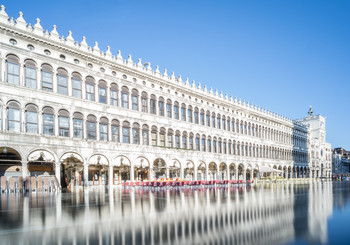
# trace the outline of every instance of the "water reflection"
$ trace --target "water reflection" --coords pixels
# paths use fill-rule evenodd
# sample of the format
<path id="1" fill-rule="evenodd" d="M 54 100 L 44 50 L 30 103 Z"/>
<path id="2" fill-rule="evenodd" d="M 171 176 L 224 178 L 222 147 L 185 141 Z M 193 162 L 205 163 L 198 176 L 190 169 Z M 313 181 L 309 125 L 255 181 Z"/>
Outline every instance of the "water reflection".
<path id="1" fill-rule="evenodd" d="M 312 243 L 327 243 L 327 219 L 332 213 L 332 182 L 318 182 L 309 185 L 279 184 L 250 187 L 187 189 L 151 190 L 147 189 L 117 189 L 107 192 L 98 189 L 84 192 L 60 193 L 34 193 L 24 196 L 20 194 L 1 194 L 0 207 L 0 241 L 4 244 L 161 244 L 283 244 L 294 241 L 298 237 L 302 237 Z"/>

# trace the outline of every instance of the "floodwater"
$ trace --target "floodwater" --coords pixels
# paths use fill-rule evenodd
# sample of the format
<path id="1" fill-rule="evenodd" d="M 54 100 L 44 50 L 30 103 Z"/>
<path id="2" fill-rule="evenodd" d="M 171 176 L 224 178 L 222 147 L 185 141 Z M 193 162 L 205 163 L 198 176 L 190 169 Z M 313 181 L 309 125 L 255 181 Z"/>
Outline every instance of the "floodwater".
<path id="1" fill-rule="evenodd" d="M 73 192 L 16 194 L 0 193 L 0 244 L 123 244 L 127 245 L 146 244 L 300 244 L 350 244 L 350 232 L 348 231 L 350 222 L 350 183 L 325 181 L 306 184 L 276 184 L 253 186 L 225 187 L 149 189 L 145 188 L 117 188 L 112 190 L 96 189 L 87 191 L 79 190 Z"/>

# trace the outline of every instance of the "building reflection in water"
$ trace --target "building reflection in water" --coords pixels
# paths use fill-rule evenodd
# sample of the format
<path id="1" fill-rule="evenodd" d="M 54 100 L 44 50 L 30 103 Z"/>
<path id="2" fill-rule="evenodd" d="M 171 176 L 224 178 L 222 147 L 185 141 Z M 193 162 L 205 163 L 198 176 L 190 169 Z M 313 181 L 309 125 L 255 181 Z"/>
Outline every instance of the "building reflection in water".
<path id="1" fill-rule="evenodd" d="M 145 189 L 117 189 L 107 192 L 100 190 L 85 192 L 59 193 L 35 193 L 25 196 L 18 194 L 1 194 L 0 209 L 0 239 L 5 244 L 158 244 L 283 244 L 291 241 L 300 236 L 310 241 L 323 243 L 327 242 L 327 218 L 332 212 L 332 182 L 324 182 L 307 185 L 284 184 L 277 185 L 235 188 L 184 189 L 160 190 L 152 191 Z"/>

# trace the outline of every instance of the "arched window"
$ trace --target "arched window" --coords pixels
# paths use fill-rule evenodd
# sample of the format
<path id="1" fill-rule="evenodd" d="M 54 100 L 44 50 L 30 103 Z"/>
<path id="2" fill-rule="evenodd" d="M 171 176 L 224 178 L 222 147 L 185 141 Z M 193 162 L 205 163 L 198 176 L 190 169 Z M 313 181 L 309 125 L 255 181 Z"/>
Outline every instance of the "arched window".
<path id="1" fill-rule="evenodd" d="M 159 114 L 160 116 L 164 116 L 165 115 L 164 108 L 164 99 L 163 97 L 159 97 L 159 102 L 158 100 L 159 108 Z"/>
<path id="2" fill-rule="evenodd" d="M 174 103 L 174 119 L 180 120 L 179 119 L 179 104 L 176 100 Z"/>
<path id="3" fill-rule="evenodd" d="M 25 86 L 29 88 L 33 88 L 33 89 L 37 88 L 37 78 L 36 63 L 32 60 L 26 60 L 24 65 L 25 73 Z"/>
<path id="4" fill-rule="evenodd" d="M 92 140 L 96 140 L 96 117 L 92 115 L 88 115 L 86 123 L 87 123 L 87 139 Z"/>
<path id="5" fill-rule="evenodd" d="M 59 136 L 68 137 L 69 137 L 69 112 L 65 110 L 60 110 L 58 114 L 59 133 Z"/>
<path id="6" fill-rule="evenodd" d="M 25 110 L 26 116 L 26 132 L 29 133 L 37 134 L 38 132 L 38 111 L 36 106 L 32 104 L 28 104 L 26 107 L 26 112 Z"/>
<path id="7" fill-rule="evenodd" d="M 213 153 L 217 153 L 217 140 L 215 136 L 213 139 Z"/>
<path id="8" fill-rule="evenodd" d="M 167 133 L 168 139 L 168 145 L 166 146 L 170 147 L 173 147 L 173 130 L 172 129 L 168 129 L 168 135 Z"/>
<path id="9" fill-rule="evenodd" d="M 215 114 L 213 111 L 212 116 L 212 121 L 211 125 L 214 129 L 215 127 Z"/>
<path id="10" fill-rule="evenodd" d="M 207 152 L 211 152 L 211 138 L 212 137 L 208 136 L 207 141 Z"/>
<path id="11" fill-rule="evenodd" d="M 76 72 L 73 72 L 72 75 L 72 95 L 73 97 L 81 99 L 82 97 L 82 79 L 80 74 Z"/>
<path id="12" fill-rule="evenodd" d="M 226 130 L 226 119 L 224 115 L 222 117 L 222 129 L 225 130 Z"/>
<path id="13" fill-rule="evenodd" d="M 140 125 L 138 123 L 134 123 L 133 126 L 132 130 L 133 138 L 133 144 L 140 144 Z"/>
<path id="14" fill-rule="evenodd" d="M 113 106 L 118 106 L 118 85 L 114 83 L 112 83 L 110 89 L 110 104 Z"/>
<path id="15" fill-rule="evenodd" d="M 81 113 L 77 112 L 76 111 L 73 115 L 73 137 L 76 138 L 82 139 L 83 137 L 83 115 Z"/>
<path id="16" fill-rule="evenodd" d="M 234 139 L 233 143 L 233 147 L 232 145 L 233 151 L 233 155 L 236 155 L 237 154 L 236 149 L 236 142 Z"/>
<path id="17" fill-rule="evenodd" d="M 205 120 L 204 117 L 205 119 L 204 115 L 204 111 L 205 110 L 201 109 L 200 114 L 200 123 L 201 125 L 205 125 Z"/>
<path id="18" fill-rule="evenodd" d="M 194 112 L 194 122 L 195 124 L 199 124 L 199 117 L 198 112 L 199 114 L 198 109 L 199 108 L 195 107 Z"/>
<path id="19" fill-rule="evenodd" d="M 230 126 L 231 120 L 230 122 L 230 117 L 227 117 L 227 129 L 226 127 L 227 131 L 230 131 Z"/>
<path id="20" fill-rule="evenodd" d="M 201 151 L 205 152 L 206 150 L 206 136 L 204 135 L 202 135 L 201 142 Z"/>
<path id="21" fill-rule="evenodd" d="M 41 69 L 42 81 L 42 89 L 43 91 L 47 91 L 52 92 L 53 90 L 53 71 L 51 66 L 47 64 L 43 64 Z"/>
<path id="22" fill-rule="evenodd" d="M 192 106 L 188 106 L 188 122 L 192 122 L 191 123 L 193 122 L 192 111 Z"/>
<path id="23" fill-rule="evenodd" d="M 128 121 L 124 121 L 122 125 L 122 131 L 123 143 L 130 143 L 130 123 Z"/>
<path id="24" fill-rule="evenodd" d="M 228 145 L 228 154 L 232 155 L 230 154 L 232 154 L 232 145 L 231 140 L 229 140 Z"/>
<path id="25" fill-rule="evenodd" d="M 149 145 L 149 129 L 148 125 L 143 125 L 142 128 L 142 137 L 143 145 Z"/>
<path id="26" fill-rule="evenodd" d="M 222 147 L 223 149 L 223 154 L 227 154 L 227 144 L 225 140 L 224 139 Z"/>
<path id="27" fill-rule="evenodd" d="M 194 137 L 193 133 L 190 133 L 189 138 L 189 149 L 193 150 L 193 137 Z"/>
<path id="28" fill-rule="evenodd" d="M 175 134 L 175 148 L 180 148 L 180 134 L 181 136 L 180 131 L 177 130 Z"/>
<path id="29" fill-rule="evenodd" d="M 111 125 L 112 141 L 115 142 L 119 142 L 120 140 L 119 126 L 120 124 L 118 120 L 114 119 L 113 118 Z"/>
<path id="30" fill-rule="evenodd" d="M 150 98 L 150 113 L 152 114 L 156 114 L 156 96 L 152 94 Z"/>
<path id="31" fill-rule="evenodd" d="M 221 155 L 222 151 L 222 142 L 221 138 L 219 138 L 218 143 L 218 153 L 220 153 Z"/>
<path id="32" fill-rule="evenodd" d="M 99 98 L 99 102 L 102 103 L 107 104 L 107 83 L 105 81 L 101 80 L 100 80 L 98 84 Z"/>
<path id="33" fill-rule="evenodd" d="M 43 110 L 43 134 L 46 135 L 54 135 L 54 110 L 50 107 L 44 107 Z"/>
<path id="34" fill-rule="evenodd" d="M 108 119 L 105 117 L 101 117 L 100 120 L 99 124 L 100 136 L 100 141 L 108 141 Z"/>
<path id="35" fill-rule="evenodd" d="M 129 89 L 125 86 L 123 86 L 121 92 L 121 107 L 124 108 L 128 109 L 129 107 Z"/>
<path id="36" fill-rule="evenodd" d="M 153 146 L 157 146 L 157 128 L 156 126 L 152 126 L 151 131 L 151 145 Z"/>
<path id="37" fill-rule="evenodd" d="M 92 76 L 87 76 L 89 77 L 86 77 L 86 99 L 91 101 L 95 101 L 95 82 L 94 78 L 90 77 Z"/>
<path id="38" fill-rule="evenodd" d="M 148 96 L 146 92 L 142 92 L 141 96 L 142 112 L 143 112 L 147 113 L 148 111 Z"/>
<path id="39" fill-rule="evenodd" d="M 206 113 L 206 126 L 210 127 L 210 113 L 208 110 Z"/>
<path id="40" fill-rule="evenodd" d="M 13 101 L 12 100 L 9 104 L 8 102 L 7 110 L 8 126 L 8 130 L 11 131 L 16 132 L 20 132 L 21 130 L 21 119 L 20 110 L 20 106 L 17 102 Z"/>
<path id="41" fill-rule="evenodd" d="M 186 121 L 186 105 L 183 103 L 181 106 L 181 119 L 182 121 Z"/>
<path id="42" fill-rule="evenodd" d="M 14 55 L 8 55 L 7 58 L 7 82 L 10 84 L 20 85 L 19 72 L 19 59 Z"/>
<path id="43" fill-rule="evenodd" d="M 139 94 L 138 90 L 134 89 L 132 89 L 132 94 L 131 98 L 132 102 L 132 110 L 138 111 L 139 110 L 138 105 L 138 100 Z"/>
<path id="44" fill-rule="evenodd" d="M 165 128 L 161 127 L 163 128 L 160 128 L 159 137 L 159 145 L 163 147 L 165 147 L 165 138 L 166 132 Z"/>
<path id="45" fill-rule="evenodd" d="M 237 118 L 236 123 L 236 132 L 239 133 L 239 120 Z"/>
<path id="46" fill-rule="evenodd" d="M 221 118 L 220 114 L 217 114 L 217 121 L 216 125 L 218 129 L 221 129 Z"/>
<path id="47" fill-rule="evenodd" d="M 58 68 L 57 73 L 57 90 L 59 94 L 68 95 L 68 74 L 66 70 L 62 68 Z"/>
<path id="48" fill-rule="evenodd" d="M 182 147 L 183 149 L 187 149 L 187 132 L 183 132 L 182 137 Z"/>
<path id="49" fill-rule="evenodd" d="M 167 101 L 166 107 L 167 115 L 168 118 L 172 118 L 172 102 L 169 98 Z"/>

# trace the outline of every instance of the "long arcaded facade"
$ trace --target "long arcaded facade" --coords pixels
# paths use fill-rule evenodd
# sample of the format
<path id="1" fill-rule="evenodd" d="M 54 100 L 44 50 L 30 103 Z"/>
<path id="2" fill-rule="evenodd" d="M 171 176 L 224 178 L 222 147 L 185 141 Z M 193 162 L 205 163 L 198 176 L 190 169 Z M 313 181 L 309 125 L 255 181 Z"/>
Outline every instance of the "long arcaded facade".
<path id="1" fill-rule="evenodd" d="M 123 181 L 134 181 L 158 178 L 205 179 L 251 179 L 274 173 L 286 178 L 307 177 L 330 177 L 331 169 L 327 167 L 331 159 L 330 146 L 325 149 L 323 158 L 315 159 L 325 163 L 321 169 L 309 166 L 309 130 L 302 122 L 296 122 L 251 104 L 227 96 L 197 84 L 188 82 L 167 73 L 161 74 L 158 67 L 153 71 L 150 63 L 143 65 L 140 59 L 135 64 L 130 57 L 125 61 L 118 50 L 117 56 L 112 56 L 109 46 L 105 52 L 100 51 L 97 42 L 93 48 L 87 46 L 85 39 L 80 43 L 74 41 L 71 31 L 66 38 L 60 37 L 54 25 L 52 32 L 44 31 L 39 20 L 32 26 L 24 21 L 22 12 L 16 20 L 9 19 L 2 5 L 0 13 L 0 53 L 1 57 L 0 124 L 0 175 L 11 176 L 23 176 L 56 175 L 62 186 L 72 183 L 79 186 L 104 185 L 115 185 Z"/>

